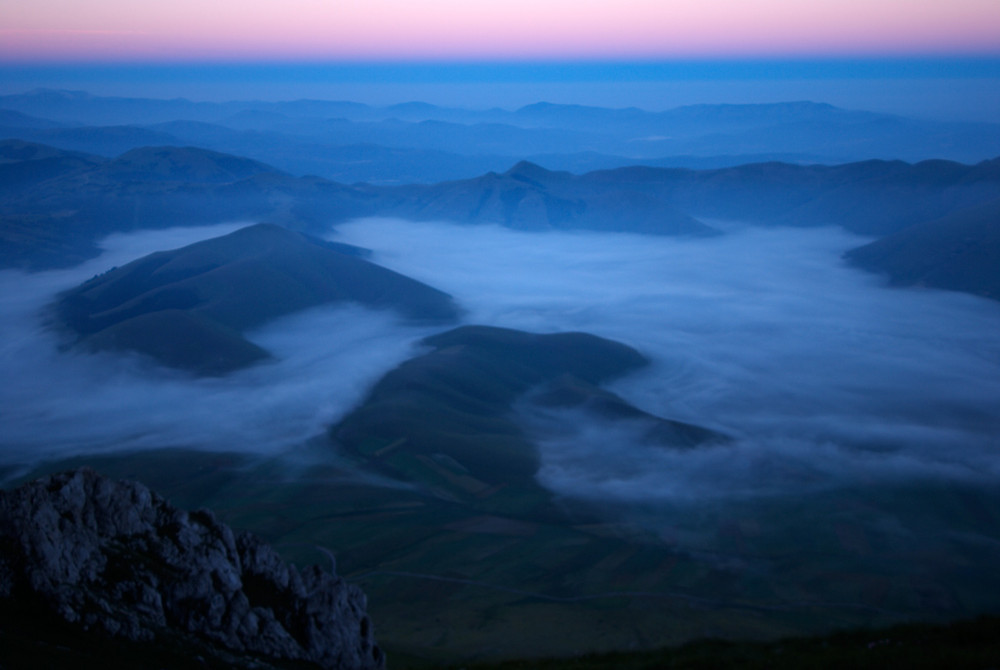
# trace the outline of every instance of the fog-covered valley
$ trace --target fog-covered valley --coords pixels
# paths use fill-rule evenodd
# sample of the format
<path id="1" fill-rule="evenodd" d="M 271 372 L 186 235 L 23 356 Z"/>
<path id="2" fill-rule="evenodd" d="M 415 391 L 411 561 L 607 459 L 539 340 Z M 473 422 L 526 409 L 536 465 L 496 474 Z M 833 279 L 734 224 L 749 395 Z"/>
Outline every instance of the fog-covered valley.
<path id="1" fill-rule="evenodd" d="M 374 250 L 373 261 L 451 293 L 466 312 L 462 322 L 539 332 L 584 331 L 631 345 L 653 360 L 651 365 L 614 383 L 612 389 L 651 414 L 713 428 L 735 438 L 734 444 L 688 452 L 628 444 L 622 428 L 572 419 L 539 443 L 543 462 L 539 481 L 561 495 L 622 500 L 689 499 L 790 494 L 852 482 L 933 478 L 986 481 L 998 476 L 996 399 L 1000 397 L 1000 309 L 995 302 L 951 292 L 889 289 L 880 278 L 845 265 L 840 254 L 866 241 L 835 229 L 759 229 L 730 223 L 722 236 L 702 239 L 653 238 L 635 234 L 518 232 L 498 227 L 367 219 L 338 227 L 329 238 Z M 118 235 L 104 241 L 104 255 L 72 270 L 36 273 L 4 272 L 4 377 L 19 382 L 5 386 L 4 461 L 11 465 L 91 452 L 170 447 L 289 455 L 357 404 L 377 379 L 414 353 L 420 339 L 442 327 L 407 325 L 395 313 L 334 305 L 283 318 L 253 331 L 249 337 L 278 358 L 220 378 L 199 378 L 158 367 L 136 356 L 60 349 L 59 336 L 45 327 L 46 308 L 57 292 L 146 253 L 229 232 L 239 224 Z"/>
<path id="2" fill-rule="evenodd" d="M 403 665 L 651 647 L 709 636 L 755 638 L 909 620 L 946 620 L 997 611 L 1000 453 L 1000 244 L 996 124 L 937 125 L 808 103 L 698 106 L 657 113 L 541 104 L 517 110 L 463 110 L 415 104 L 381 108 L 324 101 L 219 104 L 108 98 L 46 91 L 0 98 L 12 139 L 0 141 L 0 402 L 0 470 L 5 486 L 78 464 L 147 483 L 184 507 L 211 507 L 227 523 L 258 533 L 298 564 L 336 562 L 338 573 L 365 588 L 382 641 Z M 897 158 L 937 156 L 950 139 L 971 164 L 940 160 L 906 163 Z M 637 132 L 651 139 L 630 155 Z"/>
<path id="3" fill-rule="evenodd" d="M 652 413 L 715 428 L 739 438 L 735 446 L 691 453 L 644 449 L 633 455 L 594 426 L 565 437 L 561 443 L 543 443 L 543 480 L 559 492 L 624 498 L 728 496 L 843 483 L 843 477 L 993 476 L 996 472 L 995 440 L 1000 424 L 992 406 L 1000 391 L 1000 312 L 994 303 L 937 291 L 895 291 L 840 262 L 840 253 L 861 241 L 836 230 L 759 230 L 736 227 L 723 237 L 700 240 L 651 239 L 636 235 L 517 233 L 490 226 L 474 228 L 389 221 L 365 221 L 342 227 L 338 239 L 378 250 L 378 261 L 454 294 L 470 310 L 469 321 L 539 332 L 582 330 L 630 344 L 653 359 L 653 366 L 616 383 L 616 390 Z"/>

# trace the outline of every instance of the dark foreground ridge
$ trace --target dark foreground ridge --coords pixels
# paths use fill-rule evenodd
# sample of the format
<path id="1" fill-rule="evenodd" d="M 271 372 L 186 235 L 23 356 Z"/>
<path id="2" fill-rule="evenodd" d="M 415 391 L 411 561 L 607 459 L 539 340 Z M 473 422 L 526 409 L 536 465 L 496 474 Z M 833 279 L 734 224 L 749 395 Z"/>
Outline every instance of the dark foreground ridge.
<path id="1" fill-rule="evenodd" d="M 235 533 L 206 510 L 189 513 L 175 508 L 140 483 L 115 482 L 85 468 L 36 480 L 0 497 L 0 667 L 19 667 L 18 663 L 51 658 L 54 663 L 94 663 L 95 640 L 105 640 L 101 660 L 109 660 L 129 651 L 166 654 L 162 667 L 184 667 L 185 652 L 192 667 L 310 667 L 360 669 L 384 668 L 384 656 L 376 644 L 362 591 L 314 565 L 301 571 L 283 562 L 271 547 L 249 533 Z M 24 639 L 37 634 L 39 641 Z"/>
<path id="2" fill-rule="evenodd" d="M 666 668 L 674 670 L 700 670 L 720 668 L 737 668 L 741 670 L 840 670 L 844 668 L 872 670 L 946 670 L 995 668 L 1000 657 L 1000 616 L 981 616 L 975 619 L 946 623 L 910 623 L 881 628 L 843 631 L 821 636 L 788 638 L 774 641 L 702 640 L 660 650 L 598 654 L 566 659 L 544 659 L 460 666 L 466 670 L 655 670 Z"/>

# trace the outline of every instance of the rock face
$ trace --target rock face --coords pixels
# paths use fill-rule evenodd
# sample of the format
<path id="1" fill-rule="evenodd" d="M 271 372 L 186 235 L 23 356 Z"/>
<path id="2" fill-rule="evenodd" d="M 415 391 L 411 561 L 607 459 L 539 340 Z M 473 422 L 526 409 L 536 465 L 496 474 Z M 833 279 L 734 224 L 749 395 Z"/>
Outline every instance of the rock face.
<path id="1" fill-rule="evenodd" d="M 375 642 L 364 595 L 359 588 L 313 566 L 301 571 L 284 563 L 271 547 L 249 533 L 235 533 L 206 510 L 189 513 L 175 508 L 140 483 L 114 482 L 86 468 L 37 480 L 11 492 L 0 492 L 0 607 L 46 613 L 94 633 L 131 642 L 150 642 L 164 637 L 190 639 L 252 657 L 311 662 L 325 668 L 384 668 L 384 656 Z"/>

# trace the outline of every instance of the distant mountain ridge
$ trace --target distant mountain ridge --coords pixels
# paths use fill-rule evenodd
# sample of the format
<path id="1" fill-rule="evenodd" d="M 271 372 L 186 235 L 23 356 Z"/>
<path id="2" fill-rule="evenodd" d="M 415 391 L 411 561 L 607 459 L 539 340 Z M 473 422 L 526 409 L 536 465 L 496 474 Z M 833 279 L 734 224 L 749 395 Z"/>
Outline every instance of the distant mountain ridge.
<path id="1" fill-rule="evenodd" d="M 824 103 L 804 101 L 761 104 L 692 105 L 661 111 L 539 103 L 512 110 L 450 108 L 416 102 L 380 107 L 348 102 L 323 100 L 204 102 L 92 96 L 82 92 L 42 90 L 24 94 L 0 96 L 0 110 L 20 115 L 5 129 L 0 114 L 0 134 L 110 157 L 144 145 L 194 145 L 253 158 L 297 175 L 313 174 L 346 182 L 429 183 L 503 170 L 520 160 L 531 160 L 554 170 L 573 168 L 581 172 L 632 164 L 713 166 L 736 165 L 769 156 L 792 162 L 837 164 L 869 159 L 918 161 L 939 158 L 973 163 L 1000 154 L 1000 123 L 948 123 L 838 108 Z M 376 146 L 380 149 L 362 163 L 338 153 L 349 146 Z M 178 122 L 201 124 L 200 128 L 169 126 Z M 713 158 L 713 165 L 695 162 Z"/>
<path id="2" fill-rule="evenodd" d="M 166 181 L 212 183 L 227 183 L 249 178 L 261 174 L 272 173 L 283 174 L 271 166 L 253 160 L 194 147 L 145 147 L 131 150 L 104 164 L 101 170 L 113 178 L 122 178 L 137 181 Z"/>
<path id="3" fill-rule="evenodd" d="M 838 226 L 863 235 L 882 237 L 994 201 L 1000 189 L 1000 158 L 969 165 L 939 159 L 912 164 L 901 161 L 868 161 L 829 166 L 770 162 L 707 170 L 673 168 L 627 167 L 577 175 L 522 161 L 502 173 L 492 172 L 471 179 L 391 187 L 360 184 L 350 186 L 315 177 L 294 177 L 259 161 L 193 147 L 143 147 L 110 159 L 10 139 L 0 143 L 0 266 L 50 267 L 77 262 L 96 253 L 96 239 L 116 231 L 243 219 L 270 220 L 298 230 L 326 230 L 332 224 L 363 216 L 384 216 L 465 223 L 493 223 L 526 230 L 594 230 L 669 235 L 711 235 L 717 232 L 702 221 L 716 219 L 774 226 Z M 989 235 L 982 244 L 993 245 Z"/>
<path id="4" fill-rule="evenodd" d="M 900 161 L 869 161 L 832 166 L 762 163 L 710 170 L 633 167 L 576 175 L 522 162 L 504 172 L 437 184 L 384 187 L 362 184 L 349 186 L 318 178 L 296 178 L 260 162 L 197 148 L 149 147 L 122 155 L 111 161 L 45 149 L 60 160 L 29 188 L 1 190 L 0 263 L 44 266 L 92 255 L 96 238 L 119 230 L 244 219 L 271 220 L 303 231 L 358 217 L 382 215 L 472 223 L 487 222 L 528 229 L 581 229 L 702 235 L 712 232 L 702 219 L 729 219 L 767 225 L 838 225 L 859 233 L 880 236 L 992 200 L 1000 189 L 1000 158 L 971 166 L 942 160 L 910 164 Z M 25 159 L 15 159 L 27 144 L 13 140 L 0 142 L 10 179 L 32 165 Z"/>
<path id="5" fill-rule="evenodd" d="M 564 172 L 552 172 L 530 162 L 521 162 L 502 174 L 491 173 L 475 179 L 428 186 L 399 187 L 388 192 L 396 202 L 383 209 L 384 213 L 424 220 L 452 220 L 470 223 L 499 223 L 515 229 L 574 229 L 624 231 L 642 233 L 701 236 L 715 234 L 712 228 L 673 208 L 668 201 L 651 194 L 633 191 L 627 185 L 615 184 L 602 189 L 589 189 L 586 179 Z"/>

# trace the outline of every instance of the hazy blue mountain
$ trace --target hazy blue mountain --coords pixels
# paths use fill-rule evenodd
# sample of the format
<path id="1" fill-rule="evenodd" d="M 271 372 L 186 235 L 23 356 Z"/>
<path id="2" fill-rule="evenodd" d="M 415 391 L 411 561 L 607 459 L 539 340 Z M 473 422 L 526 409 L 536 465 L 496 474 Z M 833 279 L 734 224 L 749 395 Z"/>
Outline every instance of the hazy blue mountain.
<path id="1" fill-rule="evenodd" d="M 267 220 L 300 230 L 320 229 L 355 217 L 380 215 L 471 223 L 494 223 L 528 230 L 581 229 L 676 235 L 704 235 L 716 232 L 701 221 L 718 218 L 760 225 L 815 226 L 836 225 L 861 234 L 884 236 L 921 222 L 990 201 L 1000 189 L 1000 159 L 969 165 L 937 160 L 911 164 L 900 161 L 869 161 L 832 166 L 764 163 L 709 170 L 628 167 L 576 175 L 522 162 L 502 173 L 492 172 L 470 179 L 393 187 L 361 184 L 350 186 L 317 177 L 294 177 L 262 162 L 197 148 L 163 147 L 140 149 L 35 183 L 30 189 L 0 189 L 2 260 L 5 265 L 43 266 L 71 262 L 94 253 L 94 240 L 113 231 L 244 219 Z M 366 150 L 358 148 L 355 157 L 361 160 Z"/>
<path id="2" fill-rule="evenodd" d="M 69 124 L 90 125 L 113 125 L 137 123 L 152 123 L 177 119 L 213 120 L 232 113 L 226 104 L 195 102 L 181 98 L 171 100 L 101 96 L 93 95 L 83 91 L 38 89 L 26 93 L 0 96 L 0 107 Z"/>
<path id="3" fill-rule="evenodd" d="M 961 210 L 942 218 L 915 225 L 869 244 L 850 251 L 844 256 L 855 265 L 887 276 L 892 284 L 898 286 L 924 286 L 966 292 L 1000 300 L 1000 200 L 994 200 L 985 204 Z"/>
<path id="4" fill-rule="evenodd" d="M 478 178 L 423 187 L 404 187 L 389 191 L 398 201 L 384 210 L 395 215 L 424 220 L 453 220 L 472 223 L 497 223 L 518 229 L 579 229 L 635 232 L 676 235 L 710 235 L 715 230 L 680 211 L 654 193 L 633 190 L 627 183 L 607 183 L 598 189 L 590 188 L 586 179 L 564 172 L 552 172 L 532 163 L 521 162 L 502 174 L 490 173 Z"/>
<path id="5" fill-rule="evenodd" d="M 513 110 L 454 109 L 415 102 L 381 108 L 340 101 L 301 100 L 282 102 L 241 101 L 221 103 L 101 97 L 79 92 L 42 90 L 31 93 L 0 97 L 0 108 L 81 126 L 147 125 L 181 120 L 217 123 L 234 129 L 274 132 L 328 145 L 375 144 L 392 148 L 430 149 L 465 155 L 504 155 L 515 161 L 540 154 L 600 153 L 640 161 L 666 159 L 672 156 L 767 155 L 792 155 L 815 158 L 818 162 L 837 163 L 871 159 L 926 160 L 934 157 L 973 163 L 1000 154 L 1000 124 L 936 122 L 839 108 L 811 101 L 745 105 L 698 105 L 653 112 L 633 108 L 619 109 L 540 103 Z M 232 147 L 225 150 L 244 154 L 248 151 Z M 66 147 L 94 151 L 94 147 Z"/>
<path id="6" fill-rule="evenodd" d="M 274 167 L 246 158 L 190 147 L 173 147 L 152 146 L 132 150 L 100 166 L 100 173 L 111 179 L 127 179 L 133 181 L 158 181 L 216 183 L 226 183 L 249 178 L 260 174 L 279 173 Z"/>
<path id="7" fill-rule="evenodd" d="M 47 129 L 60 127 L 63 124 L 43 118 L 31 116 L 14 110 L 4 109 L 0 109 L 0 137 L 7 136 L 12 132 L 17 132 L 26 129 Z"/>
<path id="8" fill-rule="evenodd" d="M 595 152 L 582 152 L 566 154 L 541 154 L 529 156 L 525 159 L 553 171 L 564 171 L 580 174 L 595 171 L 637 166 L 667 168 L 682 168 L 702 170 L 716 169 L 756 163 L 775 162 L 798 164 L 814 164 L 823 162 L 822 157 L 814 155 L 797 153 L 730 155 L 725 154 L 700 156 L 690 155 L 675 155 L 658 158 L 636 158 L 603 154 Z"/>
<path id="9" fill-rule="evenodd" d="M 418 121 L 406 121 L 394 118 L 371 120 L 290 116 L 269 112 L 248 112 L 226 120 L 222 124 L 236 129 L 277 133 L 297 139 L 331 145 L 375 144 L 390 147 L 442 151 L 463 155 L 490 155 L 497 154 L 516 157 L 535 153 L 554 152 L 585 148 L 590 149 L 613 150 L 618 144 L 604 139 L 599 131 L 583 132 L 558 128 L 523 128 L 512 124 L 492 123 L 459 123 L 434 119 Z"/>
<path id="10" fill-rule="evenodd" d="M 767 225 L 812 226 L 836 225 L 858 233 L 878 236 L 890 234 L 911 225 L 993 199 L 1000 188 L 1000 159 L 967 165 L 946 161 L 930 161 L 914 164 L 897 161 L 868 161 L 833 166 L 775 163 L 753 164 L 715 170 L 660 169 L 636 167 L 590 173 L 580 178 L 582 187 L 594 192 L 627 187 L 633 191 L 671 203 L 677 210 L 708 219 L 725 219 Z"/>
<path id="11" fill-rule="evenodd" d="M 26 189 L 0 189 L 0 265 L 36 268 L 69 265 L 97 254 L 96 240 L 114 231 L 214 223 L 230 220 L 265 220 L 304 230 L 372 212 L 371 196 L 363 191 L 324 180 L 289 177 L 277 169 L 251 160 L 191 147 L 149 147 L 126 153 L 114 160 L 97 163 L 90 168 L 66 172 Z"/>
<path id="12" fill-rule="evenodd" d="M 502 153 L 469 155 L 435 149 L 386 146 L 387 137 L 378 137 L 376 142 L 357 144 L 312 141 L 271 130 L 238 130 L 222 125 L 188 121 L 176 121 L 149 126 L 153 130 L 163 132 L 185 143 L 260 160 L 295 175 L 313 175 L 345 183 L 399 184 L 424 183 L 457 180 L 489 172 L 502 172 L 522 158 L 505 146 Z M 707 169 L 735 166 L 752 162 L 780 161 L 795 163 L 822 163 L 821 156 L 800 153 L 703 156 L 673 156 L 662 158 L 640 158 L 607 154 L 591 151 L 575 151 L 571 153 L 541 153 L 523 155 L 524 159 L 554 171 L 566 171 L 579 174 L 592 171 L 637 165 Z"/>
<path id="13" fill-rule="evenodd" d="M 314 141 L 273 131 L 253 130 L 237 130 L 217 124 L 176 121 L 151 127 L 166 132 L 186 143 L 214 150 L 248 157 L 264 162 L 291 174 L 301 176 L 312 175 L 344 183 L 402 184 L 413 183 L 431 183 L 462 178 L 508 167 L 517 161 L 511 157 L 482 155 L 470 156 L 432 149 L 419 149 L 384 146 L 378 143 L 358 144 L 339 144 Z"/>
<path id="14" fill-rule="evenodd" d="M 79 152 L 61 150 L 50 146 L 18 140 L 1 140 L 0 145 L 0 190 L 19 190 L 31 187 L 40 182 L 80 170 L 95 168 L 104 162 L 104 158 Z"/>
<path id="15" fill-rule="evenodd" d="M 268 357 L 266 352 L 242 337 L 241 332 L 278 317 L 325 303 L 351 301 L 377 308 L 393 308 L 409 319 L 437 322 L 453 321 L 459 312 L 449 296 L 419 282 L 373 264 L 341 248 L 273 225 L 260 224 L 176 250 L 159 252 L 111 270 L 60 296 L 55 309 L 59 322 L 77 337 L 77 344 L 95 349 L 140 352 L 165 365 L 203 374 L 222 374 Z"/>
<path id="16" fill-rule="evenodd" d="M 109 157 L 113 157 L 129 150 L 146 146 L 183 145 L 183 141 L 173 135 L 139 126 L 122 125 L 118 126 L 85 126 L 27 130 L 16 133 L 17 137 L 58 147 L 63 149 L 86 152 Z"/>

